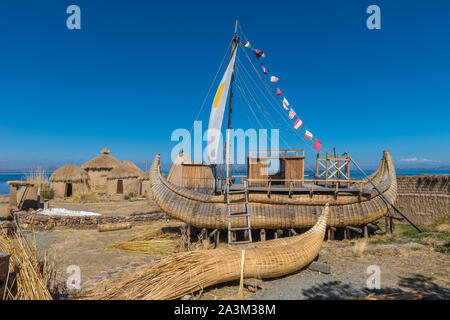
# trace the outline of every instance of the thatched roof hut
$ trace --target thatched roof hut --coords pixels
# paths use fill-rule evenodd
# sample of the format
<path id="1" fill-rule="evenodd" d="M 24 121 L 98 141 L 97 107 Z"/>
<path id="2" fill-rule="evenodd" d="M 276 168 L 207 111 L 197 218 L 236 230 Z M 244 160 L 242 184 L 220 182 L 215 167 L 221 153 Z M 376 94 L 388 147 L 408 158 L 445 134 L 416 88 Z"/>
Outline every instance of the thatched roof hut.
<path id="1" fill-rule="evenodd" d="M 107 148 L 103 148 L 100 155 L 82 165 L 82 168 L 88 172 L 90 179 L 90 185 L 94 190 L 99 191 L 105 191 L 106 185 L 106 179 L 110 171 L 114 168 L 121 164 L 121 161 L 117 159 L 110 155 L 110 150 Z"/>
<path id="2" fill-rule="evenodd" d="M 150 170 L 149 170 L 145 172 L 139 177 L 139 195 L 144 196 L 149 196 L 153 193 L 151 192 L 150 175 Z"/>
<path id="3" fill-rule="evenodd" d="M 55 197 L 70 197 L 74 193 L 83 189 L 88 188 L 89 176 L 87 172 L 80 167 L 74 164 L 68 164 L 54 171 L 50 178 L 52 184 L 52 188 L 55 192 Z"/>
<path id="4" fill-rule="evenodd" d="M 144 171 L 132 162 L 130 161 L 122 161 L 122 164 L 129 166 L 129 167 L 134 169 L 140 172 L 142 176 L 143 173 L 144 175 Z"/>
<path id="5" fill-rule="evenodd" d="M 168 181 L 177 185 L 182 186 L 182 165 L 185 164 L 189 164 L 193 163 L 189 155 L 185 153 L 181 152 L 180 153 L 173 163 L 167 177 L 167 181 Z"/>
<path id="6" fill-rule="evenodd" d="M 110 171 L 107 180 L 107 190 L 108 194 L 126 194 L 133 193 L 138 194 L 139 188 L 139 178 L 142 174 L 142 170 L 134 166 L 127 163 L 121 163 Z"/>
<path id="7" fill-rule="evenodd" d="M 110 150 L 107 148 L 103 148 L 100 155 L 82 165 L 82 168 L 86 170 L 86 171 L 95 170 L 103 170 L 101 169 L 109 170 L 113 169 L 121 163 L 121 161 L 117 159 L 110 155 Z"/>
<path id="8" fill-rule="evenodd" d="M 55 171 L 53 173 L 50 177 L 50 181 L 53 182 L 73 182 L 71 183 L 80 182 L 86 182 L 89 180 L 89 176 L 85 170 L 84 170 L 80 167 L 74 164 L 68 164 L 61 167 Z"/>

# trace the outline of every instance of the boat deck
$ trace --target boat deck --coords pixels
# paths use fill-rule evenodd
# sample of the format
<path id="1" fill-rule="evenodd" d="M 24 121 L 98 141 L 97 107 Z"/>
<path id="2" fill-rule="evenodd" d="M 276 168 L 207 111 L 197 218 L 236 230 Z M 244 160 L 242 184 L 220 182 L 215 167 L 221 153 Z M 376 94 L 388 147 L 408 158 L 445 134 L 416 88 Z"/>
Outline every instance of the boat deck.
<path id="1" fill-rule="evenodd" d="M 304 183 L 306 184 L 302 187 L 279 185 L 272 184 L 270 187 L 266 186 L 249 186 L 248 191 L 252 193 L 258 193 L 291 194 L 321 194 L 344 195 L 360 195 L 364 197 L 371 197 L 372 193 L 372 189 L 362 189 L 362 191 L 358 188 L 350 188 L 331 186 L 325 187 L 324 185 L 316 184 L 312 187 L 312 183 Z M 244 184 L 236 184 L 238 183 L 230 185 L 230 191 L 244 191 L 245 189 Z"/>

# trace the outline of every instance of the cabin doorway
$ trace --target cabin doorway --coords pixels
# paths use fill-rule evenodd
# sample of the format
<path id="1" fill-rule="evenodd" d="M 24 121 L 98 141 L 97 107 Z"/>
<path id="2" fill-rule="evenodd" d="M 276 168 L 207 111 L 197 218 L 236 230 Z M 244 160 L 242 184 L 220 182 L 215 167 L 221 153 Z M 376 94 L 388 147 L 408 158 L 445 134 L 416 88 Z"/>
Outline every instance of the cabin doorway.
<path id="1" fill-rule="evenodd" d="M 117 192 L 115 193 L 119 194 L 123 194 L 123 180 L 118 180 L 117 185 Z"/>
<path id="2" fill-rule="evenodd" d="M 68 183 L 66 184 L 65 193 L 65 197 L 71 197 L 73 192 L 72 185 L 72 183 Z"/>

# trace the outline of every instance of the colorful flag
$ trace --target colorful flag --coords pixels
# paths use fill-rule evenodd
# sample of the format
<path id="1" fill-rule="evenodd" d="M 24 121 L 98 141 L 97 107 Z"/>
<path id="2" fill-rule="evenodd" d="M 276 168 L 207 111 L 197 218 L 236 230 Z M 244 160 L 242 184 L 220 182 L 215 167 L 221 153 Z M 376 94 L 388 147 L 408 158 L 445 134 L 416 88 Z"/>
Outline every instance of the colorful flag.
<path id="1" fill-rule="evenodd" d="M 262 64 L 262 70 L 265 75 L 268 75 L 267 70 Z"/>
<path id="2" fill-rule="evenodd" d="M 319 152 L 321 148 L 321 143 L 316 137 L 315 140 L 314 149 L 318 150 Z"/>
<path id="3" fill-rule="evenodd" d="M 255 54 L 258 59 L 261 57 L 265 58 L 266 57 L 264 52 L 261 50 L 253 49 L 253 50 Z"/>
<path id="4" fill-rule="evenodd" d="M 308 139 L 308 140 L 312 141 L 313 135 L 310 131 L 306 130 L 305 129 L 305 134 L 304 138 Z"/>
<path id="5" fill-rule="evenodd" d="M 244 44 L 245 47 L 250 48 L 251 48 L 250 42 L 247 40 Z"/>
<path id="6" fill-rule="evenodd" d="M 283 100 L 283 106 L 285 110 L 289 110 L 289 103 L 285 97 Z M 281 92 L 280 93 L 281 95 Z"/>
<path id="7" fill-rule="evenodd" d="M 272 75 L 270 80 L 272 83 L 276 83 L 279 79 L 278 77 L 273 76 Z"/>
<path id="8" fill-rule="evenodd" d="M 289 118 L 292 119 L 293 119 L 296 114 L 294 110 L 291 108 L 290 109 L 289 114 Z"/>
<path id="9" fill-rule="evenodd" d="M 302 121 L 298 118 L 297 118 L 293 125 L 294 128 L 298 130 L 300 130 L 303 126 L 303 125 Z"/>
<path id="10" fill-rule="evenodd" d="M 282 94 L 281 90 L 277 87 L 277 90 L 276 95 L 278 96 Z M 284 105 L 284 100 L 283 103 Z"/>

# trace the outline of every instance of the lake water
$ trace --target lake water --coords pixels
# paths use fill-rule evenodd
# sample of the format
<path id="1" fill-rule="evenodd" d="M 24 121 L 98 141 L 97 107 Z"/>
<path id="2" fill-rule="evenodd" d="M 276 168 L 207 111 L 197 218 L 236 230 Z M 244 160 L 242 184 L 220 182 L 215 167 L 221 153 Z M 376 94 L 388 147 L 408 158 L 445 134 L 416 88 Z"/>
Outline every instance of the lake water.
<path id="1" fill-rule="evenodd" d="M 6 181 L 19 180 L 25 180 L 27 173 L 17 172 L 9 172 L 5 173 L 0 172 L 0 194 L 9 194 L 9 187 Z M 417 169 L 413 170 L 409 169 L 397 169 L 397 175 L 411 175 L 430 174 L 434 175 L 443 174 L 450 174 L 450 170 L 423 169 Z M 355 178 L 361 178 L 364 176 L 358 171 L 351 171 L 350 177 Z M 305 174 L 309 175 L 313 173 L 305 170 Z M 369 170 L 365 172 L 368 174 L 374 172 Z M 245 174 L 245 172 L 239 172 L 239 174 Z M 238 173 L 233 172 L 233 175 L 238 174 Z M 48 174 L 51 175 L 51 173 Z"/>

